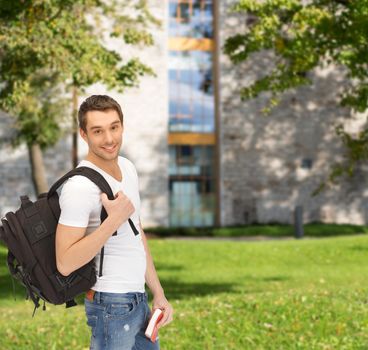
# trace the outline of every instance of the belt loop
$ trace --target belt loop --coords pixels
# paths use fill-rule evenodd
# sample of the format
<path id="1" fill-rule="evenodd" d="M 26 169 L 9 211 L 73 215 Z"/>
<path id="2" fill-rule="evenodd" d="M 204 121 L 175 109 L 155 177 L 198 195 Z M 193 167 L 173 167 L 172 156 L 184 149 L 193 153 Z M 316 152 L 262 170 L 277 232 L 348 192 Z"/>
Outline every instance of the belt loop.
<path id="1" fill-rule="evenodd" d="M 95 299 L 97 304 L 100 304 L 101 302 L 101 292 L 98 292 L 98 290 L 95 294 Z"/>

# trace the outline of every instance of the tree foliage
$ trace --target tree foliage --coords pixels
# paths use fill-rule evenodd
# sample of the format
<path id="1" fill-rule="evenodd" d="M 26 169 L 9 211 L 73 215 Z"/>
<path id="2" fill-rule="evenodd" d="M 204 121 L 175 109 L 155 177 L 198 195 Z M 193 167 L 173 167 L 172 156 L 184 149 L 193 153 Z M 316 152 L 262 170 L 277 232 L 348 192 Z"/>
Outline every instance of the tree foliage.
<path id="1" fill-rule="evenodd" d="M 66 97 L 68 93 L 68 87 L 73 86 L 82 89 L 97 82 L 103 83 L 108 87 L 122 91 L 127 87 L 137 86 L 140 77 L 146 74 L 154 74 L 151 68 L 135 57 L 125 59 L 117 52 L 106 45 L 106 37 L 120 38 L 120 43 L 144 46 L 153 44 L 153 39 L 147 28 L 160 23 L 148 12 L 146 1 L 131 0 L 117 1 L 87 0 L 18 0 L 18 1 L 0 1 L 0 108 L 16 117 L 16 126 L 18 131 L 16 142 L 38 143 L 44 148 L 55 143 L 60 135 L 60 119 L 65 115 Z"/>
<path id="2" fill-rule="evenodd" d="M 241 99 L 255 98 L 265 91 L 272 92 L 266 111 L 270 111 L 273 106 L 277 104 L 283 92 L 304 84 L 312 84 L 307 73 L 318 67 L 325 67 L 329 65 L 340 67 L 345 79 L 341 87 L 343 91 L 339 102 L 343 106 L 347 106 L 356 112 L 365 112 L 368 108 L 368 0 L 311 0 L 307 1 L 297 0 L 241 0 L 234 6 L 234 10 L 247 16 L 249 25 L 244 33 L 237 33 L 227 39 L 224 48 L 225 52 L 235 64 L 242 62 L 250 58 L 252 54 L 265 50 L 271 51 L 275 58 L 271 71 L 249 85 L 241 88 Z M 357 136 L 348 135 L 340 124 L 337 130 L 347 148 L 346 164 L 335 165 L 329 178 L 332 182 L 339 176 L 343 174 L 352 174 L 355 165 L 360 161 L 368 159 L 368 130 L 364 130 Z"/>

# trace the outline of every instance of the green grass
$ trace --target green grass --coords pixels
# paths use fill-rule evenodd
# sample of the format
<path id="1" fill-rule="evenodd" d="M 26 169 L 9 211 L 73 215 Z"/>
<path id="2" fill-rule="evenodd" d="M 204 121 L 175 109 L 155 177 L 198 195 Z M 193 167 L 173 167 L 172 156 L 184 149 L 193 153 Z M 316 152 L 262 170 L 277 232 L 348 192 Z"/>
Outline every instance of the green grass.
<path id="1" fill-rule="evenodd" d="M 294 236 L 294 225 L 280 224 L 274 223 L 276 224 L 257 224 L 238 226 L 220 227 L 222 228 L 210 227 L 187 227 L 172 227 L 168 228 L 164 227 L 148 228 L 145 231 L 156 235 L 160 237 L 179 236 L 195 237 L 196 236 L 223 237 L 259 236 L 278 237 L 290 237 Z M 368 226 L 359 225 L 343 224 L 310 223 L 304 225 L 304 235 L 308 237 L 324 237 L 357 234 L 368 233 Z"/>
<path id="2" fill-rule="evenodd" d="M 174 322 L 160 331 L 161 348 L 165 350 L 188 349 L 194 350 L 213 349 L 303 349 L 307 350 L 318 349 L 368 349 L 368 288 L 367 284 L 368 268 L 367 260 L 368 246 L 368 236 L 362 235 L 349 237 L 261 242 L 150 240 L 150 245 L 163 286 L 175 310 Z M 21 288 L 17 287 L 17 301 L 13 301 L 11 284 L 6 275 L 6 268 L 0 264 L 0 349 L 88 349 L 89 331 L 85 321 L 83 305 L 67 310 L 62 306 L 48 306 L 46 311 L 38 311 L 34 319 L 31 318 L 32 304 L 28 301 L 21 300 Z M 6 252 L 1 247 L 0 256 L 3 261 Z"/>

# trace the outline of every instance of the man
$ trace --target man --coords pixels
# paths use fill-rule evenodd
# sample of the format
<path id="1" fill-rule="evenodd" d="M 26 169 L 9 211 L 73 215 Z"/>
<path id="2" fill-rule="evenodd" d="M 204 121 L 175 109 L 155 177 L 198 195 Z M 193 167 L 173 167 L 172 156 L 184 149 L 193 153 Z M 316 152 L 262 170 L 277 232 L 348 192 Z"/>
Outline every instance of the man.
<path id="1" fill-rule="evenodd" d="M 60 273 L 66 276 L 88 262 L 96 256 L 96 267 L 99 267 L 100 251 L 103 245 L 105 250 L 102 276 L 97 278 L 97 282 L 86 295 L 85 304 L 87 323 L 91 329 L 91 349 L 159 349 L 159 340 L 154 343 L 145 337 L 144 333 L 150 314 L 144 287 L 146 282 L 153 295 L 152 309 L 161 308 L 165 315 L 159 323 L 159 328 L 172 321 L 173 310 L 166 298 L 157 275 L 140 220 L 140 201 L 137 172 L 133 163 L 126 158 L 119 156 L 123 133 L 123 114 L 119 104 L 109 96 L 101 95 L 93 95 L 86 99 L 80 107 L 78 114 L 80 134 L 88 145 L 88 156 L 77 166 L 88 166 L 100 172 L 108 182 L 115 196 L 115 200 L 109 200 L 92 181 L 82 176 L 75 176 L 67 181 L 62 187 L 59 200 L 61 212 L 56 234 L 56 251 L 57 267 Z M 129 217 L 140 231 L 139 235 L 135 236 L 128 222 Z M 109 215 L 101 224 L 100 215 L 102 204 Z M 111 236 L 116 230 L 118 235 Z"/>

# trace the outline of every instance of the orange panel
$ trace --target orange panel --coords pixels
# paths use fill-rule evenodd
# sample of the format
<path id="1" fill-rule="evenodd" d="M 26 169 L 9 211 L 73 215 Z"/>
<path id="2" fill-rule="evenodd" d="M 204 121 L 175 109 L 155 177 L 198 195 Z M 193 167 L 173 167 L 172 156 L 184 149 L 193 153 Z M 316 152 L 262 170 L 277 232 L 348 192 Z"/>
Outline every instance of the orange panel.
<path id="1" fill-rule="evenodd" d="M 214 48 L 214 42 L 212 39 L 204 38 L 200 39 L 188 38 L 175 37 L 177 38 L 169 38 L 169 50 L 185 51 L 189 50 L 208 51 L 212 51 Z"/>
<path id="2" fill-rule="evenodd" d="M 169 133 L 168 136 L 168 144 L 171 145 L 213 145 L 216 143 L 215 134 L 193 133 Z"/>

